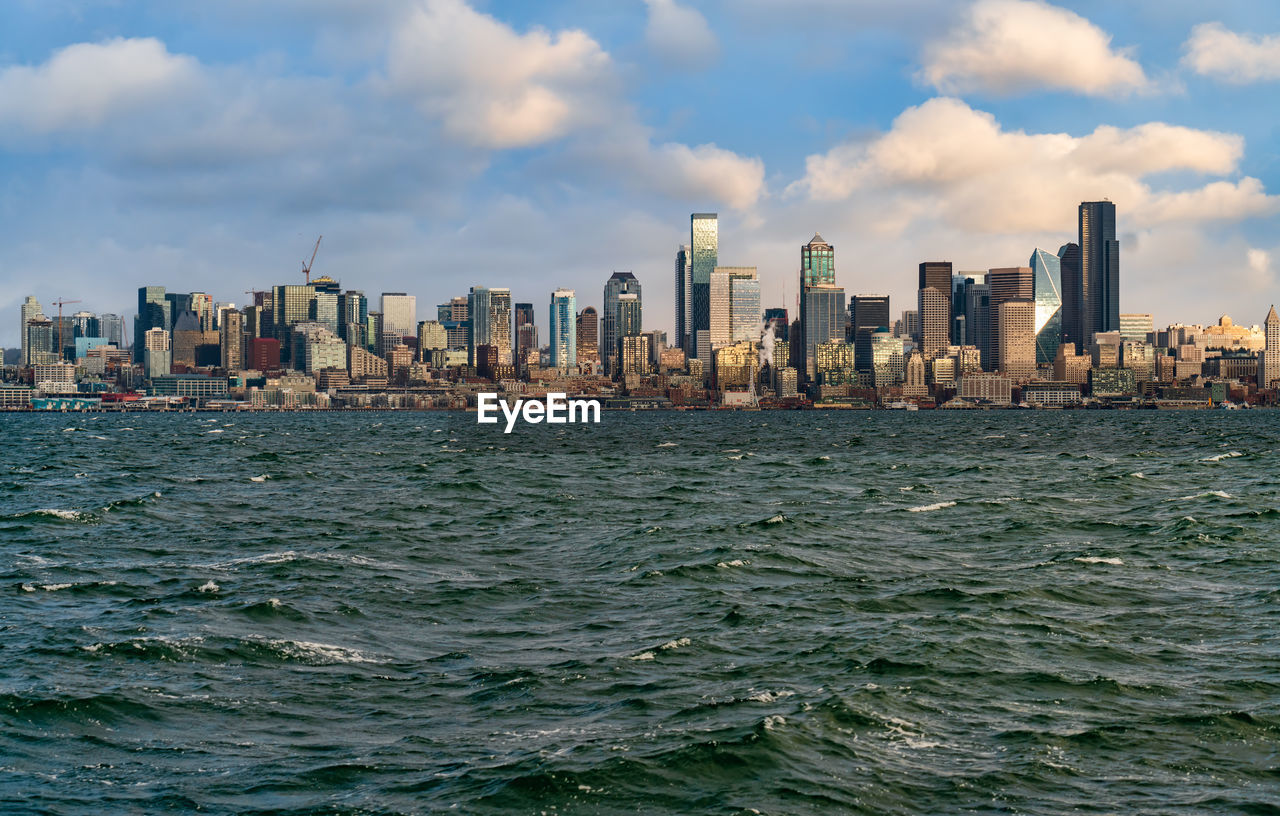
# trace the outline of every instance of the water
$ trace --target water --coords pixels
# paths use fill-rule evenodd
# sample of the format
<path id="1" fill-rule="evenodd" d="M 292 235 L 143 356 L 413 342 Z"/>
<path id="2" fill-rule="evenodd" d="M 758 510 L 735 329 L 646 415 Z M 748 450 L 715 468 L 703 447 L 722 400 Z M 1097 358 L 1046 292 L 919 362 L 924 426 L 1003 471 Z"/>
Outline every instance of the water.
<path id="1" fill-rule="evenodd" d="M 729 415 L 607 414 L 601 426 L 518 427 L 510 436 L 465 414 L 5 416 L 0 495 L 0 809 L 7 813 L 427 813 L 453 808 L 462 813 L 1274 813 L 1280 806 L 1280 481 L 1280 413 L 1031 412 L 759 413 Z"/>

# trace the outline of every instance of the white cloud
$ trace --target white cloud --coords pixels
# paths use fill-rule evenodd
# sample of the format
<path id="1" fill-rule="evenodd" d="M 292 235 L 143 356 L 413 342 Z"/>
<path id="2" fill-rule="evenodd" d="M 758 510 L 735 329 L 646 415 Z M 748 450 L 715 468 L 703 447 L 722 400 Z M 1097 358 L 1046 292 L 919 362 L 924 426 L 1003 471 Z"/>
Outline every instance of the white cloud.
<path id="1" fill-rule="evenodd" d="M 153 38 L 133 39 L 116 38 L 99 43 L 78 43 L 58 50 L 44 63 L 37 66 L 13 66 L 0 70 L 0 123 L 39 133 L 92 128 L 111 119 L 162 103 L 193 83 L 198 73 L 198 64 L 189 56 L 170 54 L 164 44 Z"/>
<path id="2" fill-rule="evenodd" d="M 1090 21 L 1070 11 L 1039 0 L 977 0 L 959 29 L 948 33 L 925 48 L 921 79 L 945 93 L 983 92 L 1011 94 L 1041 89 L 1065 90 L 1090 95 L 1132 92 L 1150 86 L 1142 67 L 1125 51 L 1112 49 L 1110 35 Z"/>
<path id="3" fill-rule="evenodd" d="M 1199 74 L 1238 84 L 1280 79 L 1280 35 L 1263 36 L 1236 33 L 1216 22 L 1197 25 L 1184 45 L 1185 55 L 1182 62 Z"/>
<path id="4" fill-rule="evenodd" d="M 646 42 L 651 51 L 668 66 L 688 70 L 706 67 L 719 57 L 719 44 L 706 19 L 698 10 L 680 4 L 675 0 L 645 0 L 648 7 L 648 18 L 645 34 Z"/>
<path id="5" fill-rule="evenodd" d="M 498 149 L 528 147 L 559 139 L 578 126 L 597 120 L 601 106 L 607 103 L 612 75 L 611 59 L 591 37 L 579 30 L 563 30 L 553 35 L 539 28 L 521 35 L 495 18 L 479 13 L 460 0 L 426 0 L 411 11 L 392 34 L 387 61 L 388 79 L 393 89 L 412 96 L 426 114 L 439 118 L 447 132 L 475 146 Z"/>
<path id="6" fill-rule="evenodd" d="M 937 217 L 954 226 L 977 232 L 1006 234 L 1060 228 L 1076 202 L 1110 197 L 1131 224 L 1143 226 L 1182 221 L 1233 221 L 1277 211 L 1280 199 L 1267 195 L 1258 179 L 1221 180 L 1179 191 L 1155 190 L 1145 178 L 1173 171 L 1215 175 L 1233 174 L 1243 153 L 1243 140 L 1237 135 L 1152 123 L 1125 130 L 1104 126 L 1085 136 L 1004 130 L 994 117 L 953 98 L 936 98 L 902 112 L 888 133 L 867 142 L 845 144 L 807 159 L 805 177 L 788 189 L 818 200 L 836 201 L 862 195 L 883 201 L 879 219 L 896 224 L 911 223 L 918 217 Z"/>
<path id="7" fill-rule="evenodd" d="M 1274 286 L 1274 278 L 1270 253 L 1264 250 L 1256 248 L 1249 248 L 1246 255 L 1246 261 L 1249 274 L 1248 278 L 1255 291 L 1260 291 Z"/>

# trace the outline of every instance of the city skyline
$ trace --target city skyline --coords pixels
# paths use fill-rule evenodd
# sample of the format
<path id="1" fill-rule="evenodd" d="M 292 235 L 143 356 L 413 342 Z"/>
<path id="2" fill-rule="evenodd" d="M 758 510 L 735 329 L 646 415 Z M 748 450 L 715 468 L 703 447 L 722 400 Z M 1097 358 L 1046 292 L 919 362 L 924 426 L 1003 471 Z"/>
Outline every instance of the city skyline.
<path id="1" fill-rule="evenodd" d="M 1217 312 L 1241 315 L 1275 288 L 1277 141 L 1262 104 L 1280 75 L 1265 37 L 1280 30 L 1280 10 L 1226 3 L 1208 11 L 1137 2 L 1122 9 L 1011 0 L 888 4 L 639 2 L 602 9 L 574 0 L 544 3 L 389 0 L 373 5 L 264 3 L 205 9 L 193 31 L 191 10 L 144 2 L 131 7 L 30 5 L 15 10 L 0 71 L 0 158 L 10 179 L 0 237 L 1 310 L 15 308 L 26 295 L 85 299 L 102 312 L 132 315 L 131 291 L 152 282 L 220 281 L 215 300 L 241 302 L 240 292 L 265 279 L 289 282 L 323 232 L 315 271 L 374 292 L 408 292 L 431 304 L 450 298 L 453 269 L 482 267 L 486 284 L 528 300 L 545 294 L 521 289 L 532 275 L 544 290 L 570 286 L 598 307 L 599 273 L 628 269 L 650 287 L 646 323 L 674 334 L 670 255 L 690 239 L 679 223 L 691 211 L 718 211 L 729 263 L 757 266 L 763 303 L 795 308 L 795 236 L 820 232 L 843 249 L 838 284 L 848 292 L 882 292 L 905 304 L 917 294 L 901 272 L 927 258 L 952 260 L 957 270 L 1008 267 L 1077 239 L 1071 207 L 1110 196 L 1123 213 L 1124 283 L 1118 310 L 1152 312 L 1158 323 L 1212 320 L 1196 309 L 1212 284 Z M 547 57 L 548 69 L 486 75 L 479 65 L 497 51 Z M 832 47 L 798 64 L 794 46 L 818 20 L 831 29 Z M 1028 41 L 989 59 L 972 58 L 1001 34 Z M 434 45 L 446 62 L 421 57 L 417 45 Z M 4 325 L 0 345 L 16 347 L 15 327 Z M 589 238 L 565 243 L 564 229 Z"/>

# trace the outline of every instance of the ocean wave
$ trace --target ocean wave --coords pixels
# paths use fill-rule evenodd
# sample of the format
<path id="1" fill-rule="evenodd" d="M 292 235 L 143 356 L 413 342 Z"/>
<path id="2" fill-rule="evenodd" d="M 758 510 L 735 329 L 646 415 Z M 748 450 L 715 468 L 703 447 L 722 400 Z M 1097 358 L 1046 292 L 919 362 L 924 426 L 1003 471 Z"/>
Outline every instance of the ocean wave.
<path id="1" fill-rule="evenodd" d="M 1122 559 L 1118 557 L 1084 556 L 1073 558 L 1073 561 L 1089 564 L 1105 564 L 1117 566 L 1125 565 Z"/>
<path id="2" fill-rule="evenodd" d="M 917 513 L 922 512 L 929 512 L 956 506 L 956 501 L 945 501 L 927 505 L 906 508 L 907 512 Z"/>
<path id="3" fill-rule="evenodd" d="M 1240 452 L 1235 450 L 1224 453 L 1206 457 L 1205 457 L 1200 461 L 1211 462 L 1217 462 L 1225 459 L 1236 458 L 1244 455 Z"/>

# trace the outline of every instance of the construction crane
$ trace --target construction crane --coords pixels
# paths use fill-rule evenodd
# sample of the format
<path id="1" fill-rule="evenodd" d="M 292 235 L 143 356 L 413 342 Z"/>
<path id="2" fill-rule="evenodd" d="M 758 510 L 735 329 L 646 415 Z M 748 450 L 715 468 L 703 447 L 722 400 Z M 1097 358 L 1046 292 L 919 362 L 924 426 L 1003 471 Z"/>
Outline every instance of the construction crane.
<path id="1" fill-rule="evenodd" d="M 65 348 L 63 344 L 63 304 L 69 304 L 80 303 L 80 300 L 58 300 L 51 303 L 59 307 L 58 321 L 58 355 L 60 360 L 65 360 Z"/>
<path id="2" fill-rule="evenodd" d="M 303 267 L 306 282 L 309 286 L 311 269 L 321 240 L 323 236 L 321 234 L 317 239 L 310 261 L 306 262 Z"/>

